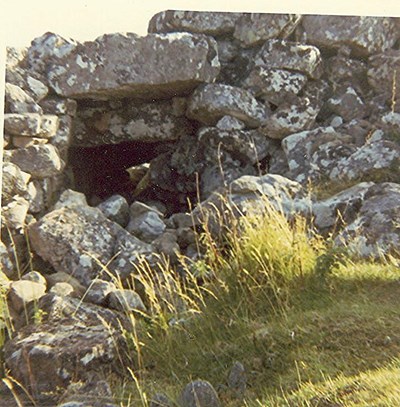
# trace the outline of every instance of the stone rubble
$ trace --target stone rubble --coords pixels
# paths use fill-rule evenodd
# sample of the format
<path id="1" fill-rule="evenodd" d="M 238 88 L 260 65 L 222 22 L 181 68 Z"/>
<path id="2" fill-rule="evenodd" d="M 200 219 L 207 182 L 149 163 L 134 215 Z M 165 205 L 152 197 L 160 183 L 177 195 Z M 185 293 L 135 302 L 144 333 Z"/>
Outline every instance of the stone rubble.
<path id="1" fill-rule="evenodd" d="M 4 346 L 5 364 L 11 375 L 25 386 L 37 402 L 65 406 L 97 405 L 94 394 L 101 391 L 106 401 L 98 406 L 115 406 L 107 384 L 96 374 L 124 375 L 122 359 L 128 349 L 120 328 L 132 329 L 125 313 L 144 319 L 151 311 L 144 288 L 137 280 L 137 267 L 146 259 L 156 282 L 163 280 L 159 259 L 182 272 L 179 261 L 182 255 L 195 260 L 202 256 L 196 234 L 205 224 L 217 238 L 229 228 L 224 205 L 231 203 L 235 217 L 262 212 L 271 204 L 289 217 L 301 213 L 325 236 L 333 234 L 334 246 L 344 246 L 367 258 L 399 253 L 400 145 L 400 61 L 398 19 L 382 17 L 311 16 L 250 13 L 226 13 L 170 10 L 157 13 L 150 21 L 147 37 L 129 33 L 106 34 L 84 44 L 49 32 L 35 39 L 27 49 L 7 48 L 4 125 L 4 155 L 2 181 L 0 261 L 0 286 L 5 292 L 16 331 Z M 185 387 L 180 402 L 182 406 L 220 406 L 218 395 L 208 381 L 196 380 Z M 240 396 L 246 389 L 245 367 L 237 361 L 228 379 L 229 387 Z M 318 200 L 308 189 L 309 184 L 329 183 L 342 189 Z M 151 407 L 174 405 L 165 395 L 157 394 L 150 402 Z"/>

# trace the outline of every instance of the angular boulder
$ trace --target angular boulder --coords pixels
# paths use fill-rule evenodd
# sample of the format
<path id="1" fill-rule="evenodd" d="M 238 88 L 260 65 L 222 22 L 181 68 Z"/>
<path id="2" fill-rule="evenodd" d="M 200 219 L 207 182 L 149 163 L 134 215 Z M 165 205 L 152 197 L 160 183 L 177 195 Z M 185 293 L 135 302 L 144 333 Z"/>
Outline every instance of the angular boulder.
<path id="1" fill-rule="evenodd" d="M 201 33 L 217 37 L 233 33 L 237 20 L 241 17 L 241 13 L 218 12 L 180 11 L 167 10 L 156 14 L 152 18 L 149 23 L 148 28 L 148 33 L 161 33 L 180 32 Z"/>
<path id="2" fill-rule="evenodd" d="M 28 173 L 24 172 L 16 165 L 10 162 L 4 162 L 2 168 L 2 204 L 3 206 L 9 203 L 15 195 L 26 196 L 28 189 L 28 183 L 30 179 L 30 175 Z"/>
<path id="3" fill-rule="evenodd" d="M 274 39 L 266 41 L 256 56 L 254 62 L 254 66 L 260 66 L 266 69 L 276 68 L 303 73 L 313 79 L 317 79 L 321 76 L 322 70 L 322 60 L 318 48 L 312 46 L 284 40 Z"/>
<path id="4" fill-rule="evenodd" d="M 353 53 L 359 56 L 366 56 L 382 52 L 392 47 L 398 38 L 398 33 L 395 22 L 390 18 L 375 17 L 337 16 L 304 16 L 302 20 L 302 25 L 304 29 L 304 41 L 322 48 L 338 48 L 343 45 L 349 46 Z"/>
<path id="5" fill-rule="evenodd" d="M 220 84 L 207 84 L 196 89 L 189 101 L 187 113 L 188 117 L 199 121 L 207 125 L 214 125 L 224 116 L 229 115 L 242 121 L 249 127 L 258 127 L 266 120 L 268 113 L 268 109 L 264 106 L 258 103 L 256 99 L 246 90 L 236 87 Z"/>
<path id="6" fill-rule="evenodd" d="M 130 33 L 124 34 L 119 33 L 103 35 L 92 42 L 87 42 L 74 48 L 72 52 L 52 65 L 48 72 L 48 79 L 50 85 L 58 95 L 66 97 L 101 99 L 113 97 L 131 97 L 150 100 L 168 98 L 189 93 L 202 82 L 212 82 L 219 73 L 220 65 L 218 60 L 216 42 L 210 37 L 185 33 L 161 34 L 151 34 L 145 37 L 139 37 L 135 34 Z"/>
<path id="7" fill-rule="evenodd" d="M 301 19 L 301 15 L 289 14 L 278 14 L 256 13 L 244 13 L 237 22 L 235 27 L 234 36 L 239 41 L 245 46 L 254 46 L 262 43 L 269 39 L 278 38 L 286 38 L 295 30 Z"/>
<path id="8" fill-rule="evenodd" d="M 18 86 L 14 85 L 10 83 L 5 83 L 5 112 L 10 113 L 37 113 L 41 114 L 43 112 L 41 107 L 34 101 L 32 97 L 28 95 L 25 91 Z"/>

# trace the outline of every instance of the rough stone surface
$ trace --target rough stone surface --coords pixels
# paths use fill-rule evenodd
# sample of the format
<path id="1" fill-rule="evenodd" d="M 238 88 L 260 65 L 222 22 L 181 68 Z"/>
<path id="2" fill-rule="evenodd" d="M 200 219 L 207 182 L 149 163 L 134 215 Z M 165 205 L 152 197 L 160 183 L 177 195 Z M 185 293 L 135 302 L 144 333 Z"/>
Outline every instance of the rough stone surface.
<path id="1" fill-rule="evenodd" d="M 53 176 L 59 174 L 64 169 L 64 164 L 60 158 L 57 150 L 54 146 L 47 144 L 42 145 L 35 145 L 19 149 L 6 151 L 9 155 L 8 160 L 21 168 L 21 170 L 30 174 L 34 177 L 39 179 Z"/>
<path id="2" fill-rule="evenodd" d="M 266 69 L 261 66 L 257 66 L 252 70 L 247 78 L 243 81 L 243 86 L 252 92 L 257 97 L 262 98 L 276 105 L 279 105 L 296 95 L 301 91 L 307 82 L 307 76 L 301 73 L 288 71 L 283 69 Z"/>
<path id="3" fill-rule="evenodd" d="M 68 97 L 100 99 L 106 97 L 120 97 L 129 96 L 144 99 L 165 98 L 189 93 L 200 83 L 213 81 L 218 74 L 220 68 L 217 56 L 216 44 L 214 40 L 209 37 L 187 33 L 173 34 L 151 34 L 146 37 L 139 37 L 135 34 L 110 34 L 101 36 L 93 42 L 88 42 L 78 46 L 69 54 L 52 65 L 48 73 L 49 84 L 59 95 Z M 174 63 L 181 55 L 185 55 L 179 64 Z M 69 69 L 64 68 L 68 65 Z"/>
<path id="4" fill-rule="evenodd" d="M 77 109 L 77 103 L 74 99 L 70 99 L 66 98 L 66 99 L 53 96 L 47 98 L 40 102 L 40 107 L 41 106 L 45 114 L 58 115 L 66 115 L 74 117 L 76 113 Z"/>
<path id="5" fill-rule="evenodd" d="M 107 218 L 116 223 L 117 223 L 123 227 L 126 227 L 129 221 L 129 206 L 125 198 L 119 195 L 114 195 L 109 198 L 97 206 L 103 213 Z"/>
<path id="6" fill-rule="evenodd" d="M 297 133 L 301 131 L 310 129 L 314 124 L 319 111 L 318 107 L 313 104 L 308 98 L 299 98 L 295 103 L 285 103 L 279 106 L 264 123 L 262 131 L 270 138 L 278 139 L 282 139 L 291 134 Z"/>
<path id="7" fill-rule="evenodd" d="M 250 93 L 240 88 L 219 84 L 209 84 L 200 87 L 195 91 L 190 99 L 187 113 L 188 117 L 199 121 L 207 125 L 215 125 L 223 116 L 230 115 L 244 122 L 249 127 L 259 127 L 265 120 L 269 110 L 264 106 L 258 103 Z"/>
<path id="8" fill-rule="evenodd" d="M 4 130 L 12 135 L 31 136 L 35 136 L 39 134 L 41 130 L 41 123 L 42 119 L 40 114 L 36 113 L 27 113 L 23 114 L 17 113 L 10 113 L 4 115 Z"/>
<path id="9" fill-rule="evenodd" d="M 350 47 L 353 53 L 359 56 L 366 56 L 382 52 L 393 46 L 398 38 L 397 30 L 394 21 L 389 18 L 367 17 L 319 16 L 304 16 L 302 20 L 302 25 L 304 28 L 304 40 L 319 47 L 330 48 L 338 48 L 343 45 Z"/>
<path id="10" fill-rule="evenodd" d="M 182 407 L 220 407 L 220 402 L 217 394 L 215 390 L 212 385 L 208 382 L 203 380 L 197 380 L 188 384 L 183 391 L 181 396 L 180 405 Z"/>
<path id="11" fill-rule="evenodd" d="M 2 169 L 2 195 L 1 197 L 2 205 L 5 205 L 9 203 L 15 195 L 26 196 L 28 189 L 28 183 L 30 178 L 29 174 L 24 172 L 16 165 L 12 163 L 8 162 L 3 162 Z"/>
<path id="12" fill-rule="evenodd" d="M 149 23 L 148 30 L 149 33 L 189 32 L 194 33 L 201 33 L 217 37 L 232 33 L 233 33 L 237 20 L 241 17 L 241 13 L 211 12 L 185 11 L 175 11 L 169 10 L 158 13 L 152 17 Z"/>
<path id="13" fill-rule="evenodd" d="M 17 313 L 19 313 L 24 310 L 29 303 L 39 300 L 45 293 L 46 289 L 46 285 L 37 282 L 25 280 L 21 280 L 19 281 L 15 281 L 11 284 L 10 289 L 8 293 L 8 298 L 12 306 Z"/>
<path id="14" fill-rule="evenodd" d="M 229 388 L 235 392 L 237 396 L 243 396 L 246 389 L 247 383 L 247 377 L 245 368 L 241 362 L 236 361 L 232 367 L 229 373 L 227 383 Z"/>
<path id="15" fill-rule="evenodd" d="M 389 253 L 398 254 L 398 250 L 400 242 L 400 237 L 398 225 L 400 220 L 398 201 L 400 197 L 400 188 L 398 184 L 392 183 L 381 183 L 371 187 L 365 195 L 357 218 L 342 231 L 336 239 L 338 245 L 344 244 L 358 254 L 364 257 L 369 257 L 378 258 L 384 253 Z"/>
<path id="16" fill-rule="evenodd" d="M 108 295 L 108 301 L 109 307 L 123 312 L 138 311 L 146 312 L 146 308 L 141 298 L 138 293 L 133 290 L 125 289 L 116 289 L 111 291 Z"/>
<path id="17" fill-rule="evenodd" d="M 112 282 L 101 280 L 96 279 L 89 286 L 85 296 L 85 301 L 91 302 L 91 303 L 99 305 L 103 305 L 103 306 L 107 304 L 107 297 L 111 292 L 116 290 L 116 286 Z"/>
<path id="18" fill-rule="evenodd" d="M 302 16 L 291 14 L 277 14 L 255 13 L 251 13 L 249 14 L 244 14 L 237 23 L 235 28 L 234 37 L 238 40 L 245 46 L 254 46 L 258 44 L 261 44 L 267 40 L 275 38 L 287 38 L 294 30 L 300 21 Z"/>
<path id="19" fill-rule="evenodd" d="M 29 202 L 24 198 L 19 196 L 15 196 L 8 204 L 2 207 L 1 218 L 1 223 L 8 227 L 12 229 L 17 230 L 22 232 L 26 224 L 26 219 L 29 208 Z"/>
<path id="20" fill-rule="evenodd" d="M 107 144 L 117 144 L 122 142 L 133 141 L 155 142 L 177 140 L 185 134 L 191 131 L 191 125 L 188 119 L 179 115 L 174 114 L 173 109 L 173 102 L 169 101 L 164 101 L 147 103 L 128 102 L 116 102 L 111 106 L 106 101 L 102 104 L 96 103 L 95 107 L 81 108 L 74 123 L 74 146 L 91 146 Z"/>
<path id="21" fill-rule="evenodd" d="M 352 87 L 348 87 L 344 92 L 335 97 L 330 98 L 327 102 L 327 106 L 330 111 L 335 114 L 341 116 L 344 120 L 349 122 L 353 119 L 358 118 L 363 118 L 366 113 L 366 106 L 357 93 Z"/>
<path id="22" fill-rule="evenodd" d="M 101 265 L 106 265 L 115 255 L 114 262 L 124 255 L 119 253 L 118 241 L 123 241 L 131 245 L 131 250 L 128 254 L 132 257 L 135 253 L 132 249 L 136 247 L 136 254 L 143 252 L 146 248 L 141 241 L 135 238 L 119 226 L 106 218 L 100 210 L 86 206 L 74 206 L 57 209 L 49 213 L 28 228 L 32 248 L 37 254 L 52 265 L 56 271 L 63 271 L 73 275 L 86 286 L 97 276 L 101 269 Z"/>
<path id="23" fill-rule="evenodd" d="M 320 51 L 315 46 L 301 44 L 284 40 L 273 39 L 265 42 L 256 57 L 254 62 L 255 66 L 260 66 L 266 69 L 270 69 L 274 68 L 281 69 L 303 73 L 309 77 L 315 79 L 319 78 L 322 72 Z"/>
<path id="24" fill-rule="evenodd" d="M 161 218 L 161 214 L 156 210 L 140 202 L 136 201 L 131 205 L 130 210 L 130 219 L 128 224 L 126 230 L 131 233 L 138 238 L 144 241 L 149 243 L 162 234 L 166 228 L 165 224 Z"/>
<path id="25" fill-rule="evenodd" d="M 165 394 L 161 393 L 157 393 L 151 398 L 150 402 L 149 407 L 172 407 L 172 405 L 173 405 L 171 401 Z"/>
<path id="26" fill-rule="evenodd" d="M 14 85 L 10 83 L 5 83 L 5 113 L 37 113 L 41 114 L 43 112 L 41 107 L 34 101 L 32 97 L 28 95 L 25 91 L 18 86 Z"/>

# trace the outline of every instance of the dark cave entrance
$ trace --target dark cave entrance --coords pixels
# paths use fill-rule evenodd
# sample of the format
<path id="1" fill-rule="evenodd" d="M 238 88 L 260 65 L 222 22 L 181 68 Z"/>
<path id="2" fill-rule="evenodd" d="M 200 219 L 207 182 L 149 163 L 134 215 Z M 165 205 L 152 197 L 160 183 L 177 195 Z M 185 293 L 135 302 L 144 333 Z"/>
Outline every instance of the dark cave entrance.
<path id="1" fill-rule="evenodd" d="M 84 193 L 89 203 L 94 205 L 102 201 L 115 194 L 121 195 L 127 199 L 130 204 L 133 200 L 133 193 L 135 186 L 131 181 L 128 173 L 125 169 L 138 165 L 149 162 L 160 154 L 165 147 L 165 143 L 148 143 L 136 142 L 124 142 L 117 144 L 109 144 L 91 147 L 71 147 L 69 150 L 68 163 L 72 171 L 73 177 L 73 188 L 78 191 Z"/>

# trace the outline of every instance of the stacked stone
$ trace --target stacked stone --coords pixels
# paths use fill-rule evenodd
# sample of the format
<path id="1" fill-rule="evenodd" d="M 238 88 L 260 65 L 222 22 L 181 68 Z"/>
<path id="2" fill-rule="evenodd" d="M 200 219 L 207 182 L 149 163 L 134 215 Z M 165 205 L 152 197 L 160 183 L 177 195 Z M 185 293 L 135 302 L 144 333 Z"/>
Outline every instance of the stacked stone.
<path id="1" fill-rule="evenodd" d="M 1 285 L 7 287 L 11 314 L 19 334 L 5 346 L 6 361 L 14 376 L 41 401 L 40 396 L 68 386 L 73 379 L 85 382 L 93 372 L 111 368 L 118 372 L 118 358 L 125 349 L 119 327 L 127 323 L 124 312 L 148 313 L 143 294 L 127 287 L 134 279 L 137 265 L 145 258 L 150 266 L 164 258 L 179 270 L 179 257 L 183 254 L 195 260 L 198 254 L 194 230 L 207 220 L 210 231 L 219 235 L 221 224 L 203 211 L 223 209 L 220 190 L 240 214 L 265 210 L 265 197 L 288 216 L 298 213 L 311 217 L 321 232 L 328 233 L 337 227 L 338 214 L 344 222 L 335 242 L 340 245 L 361 232 L 361 255 L 378 255 L 376 243 L 388 253 L 400 245 L 398 202 L 400 195 L 400 127 L 399 94 L 400 61 L 398 20 L 390 18 L 312 16 L 234 13 L 177 12 L 169 11 L 154 15 L 145 38 L 131 33 L 108 34 L 82 44 L 48 33 L 34 40 L 28 49 L 20 51 L 9 47 L 6 71 L 5 120 L 2 206 Z M 365 180 L 376 171 L 390 172 L 392 182 L 363 182 L 328 199 L 314 202 L 303 188 L 310 180 Z M 115 160 L 126 169 L 131 190 L 127 196 L 112 189 L 108 179 Z M 34 302 L 43 312 L 39 328 L 20 317 L 27 309 L 32 311 Z M 206 392 L 203 405 L 219 405 L 213 391 Z M 190 214 L 182 211 L 199 198 L 204 202 Z M 195 385 L 187 388 L 184 399 L 191 406 Z M 25 233 L 30 241 L 27 263 L 21 253 L 27 251 Z M 78 157 L 78 152 L 92 148 L 91 156 Z M 154 267 L 154 278 L 163 279 L 158 267 Z M 125 286 L 117 288 L 116 279 Z M 23 268 L 29 263 L 35 270 Z M 75 181 L 69 175 L 73 169 Z"/>

